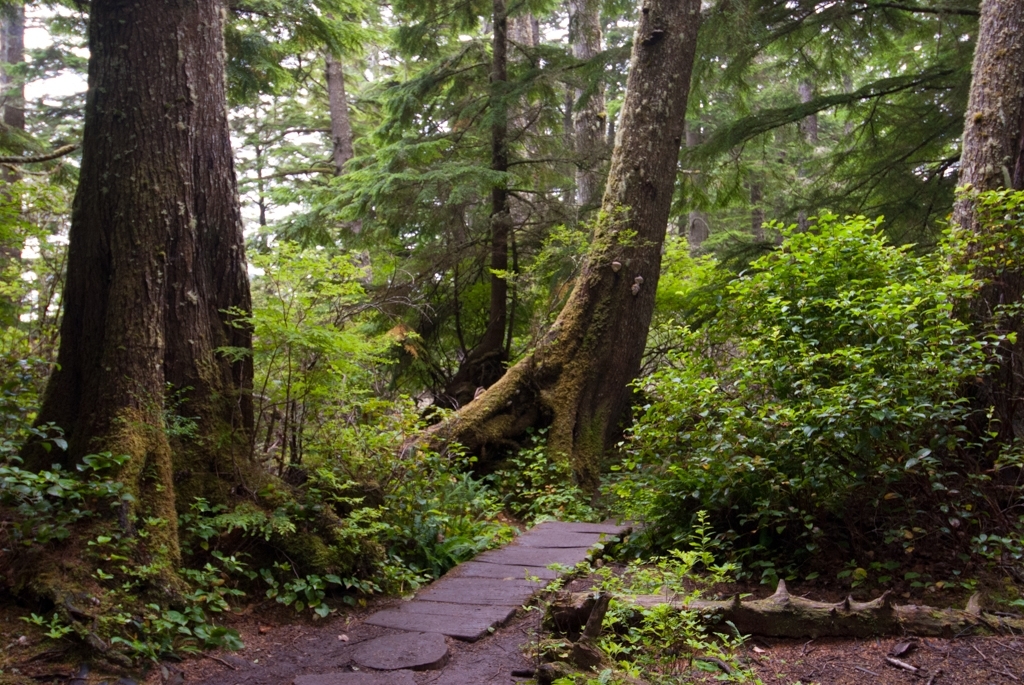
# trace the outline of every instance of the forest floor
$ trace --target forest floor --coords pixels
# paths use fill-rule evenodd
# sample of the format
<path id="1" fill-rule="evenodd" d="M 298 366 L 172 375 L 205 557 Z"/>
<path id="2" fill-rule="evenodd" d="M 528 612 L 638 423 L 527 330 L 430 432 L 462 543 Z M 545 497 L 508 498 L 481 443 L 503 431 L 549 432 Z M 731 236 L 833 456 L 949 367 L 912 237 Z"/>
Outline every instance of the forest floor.
<path id="1" fill-rule="evenodd" d="M 740 658 L 764 684 L 845 685 L 876 683 L 883 685 L 974 685 L 1024 682 L 1024 637 L 963 637 L 951 639 L 928 638 L 912 641 L 915 647 L 898 659 L 922 670 L 915 674 L 890 665 L 885 659 L 908 638 L 860 640 L 833 638 L 806 640 L 751 638 L 737 651 Z M 286 685 L 296 674 L 346 670 L 350 665 L 345 656 L 358 641 L 395 632 L 362 624 L 361 619 L 372 612 L 368 609 L 324 622 L 295 623 L 278 611 L 264 618 L 246 617 L 237 624 L 247 648 L 235 656 L 260 663 L 237 670 L 211 658 L 197 659 L 182 664 L 187 683 L 210 685 Z M 449 639 L 453 656 L 442 671 L 427 671 L 415 674 L 417 685 L 460 685 L 530 683 L 532 679 L 512 676 L 514 671 L 533 669 L 536 665 L 526 654 L 546 636 L 540 627 L 542 610 L 522 611 L 509 624 L 474 644 Z M 713 683 L 722 681 L 722 673 L 705 671 L 685 658 L 664 669 L 678 683 Z M 585 591 L 591 583 L 587 578 L 573 580 L 570 591 Z M 163 683 L 157 673 L 145 685 Z M 768 596 L 771 591 L 765 587 L 757 596 Z"/>
<path id="2" fill-rule="evenodd" d="M 1004 636 L 991 637 L 932 638 L 913 640 L 913 648 L 898 659 L 922 670 L 915 674 L 894 666 L 885 659 L 910 638 L 801 640 L 749 638 L 736 653 L 762 683 L 841 685 L 868 683 L 934 685 L 1010 684 L 1024 682 L 1024 637 Z M 121 683 L 232 685 L 289 685 L 298 675 L 352 671 L 351 652 L 362 641 L 399 632 L 363 623 L 371 613 L 404 600 L 394 598 L 370 602 L 366 607 L 341 611 L 325 620 L 312 621 L 276 605 L 257 605 L 225 618 L 225 623 L 238 630 L 246 646 L 242 651 L 209 653 L 177 663 L 167 662 Z M 408 674 L 417 685 L 501 685 L 533 682 L 528 678 L 513 675 L 536 667 L 528 654 L 545 636 L 541 630 L 541 610 L 520 610 L 511 622 L 474 644 L 449 639 L 451 657 L 443 669 Z M 67 646 L 48 640 L 14 617 L 16 612 L 9 605 L 0 611 L 1 683 L 65 683 L 97 685 L 105 680 L 111 685 L 126 674 L 101 673 L 98 668 L 84 680 L 71 680 L 80 666 Z M 676 663 L 666 665 L 664 671 L 676 683 L 712 683 L 724 680 L 724 673 L 703 671 L 697 663 L 681 657 Z M 588 588 L 588 578 L 573 580 L 569 589 L 580 592 Z M 809 593 L 811 598 L 831 601 L 838 591 Z M 771 591 L 764 587 L 754 594 L 766 597 Z M 400 682 L 383 678 L 380 683 Z"/>

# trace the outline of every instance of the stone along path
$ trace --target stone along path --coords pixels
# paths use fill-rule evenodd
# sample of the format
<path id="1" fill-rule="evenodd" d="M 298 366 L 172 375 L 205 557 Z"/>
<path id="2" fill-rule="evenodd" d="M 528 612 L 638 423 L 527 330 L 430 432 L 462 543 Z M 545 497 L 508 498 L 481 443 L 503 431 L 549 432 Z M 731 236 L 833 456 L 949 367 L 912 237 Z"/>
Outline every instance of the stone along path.
<path id="1" fill-rule="evenodd" d="M 564 574 L 546 567 L 556 564 L 569 568 L 588 558 L 595 545 L 608 537 L 625 534 L 629 527 L 609 524 L 547 522 L 534 527 L 506 547 L 486 552 L 456 567 L 439 580 L 420 590 L 413 599 L 393 608 L 378 611 L 364 620 L 365 624 L 401 631 L 359 643 L 351 652 L 351 661 L 358 670 L 339 671 L 294 677 L 292 685 L 415 685 L 414 671 L 442 670 L 450 659 L 446 637 L 471 642 L 484 638 L 511 619 L 517 610 L 550 582 Z"/>

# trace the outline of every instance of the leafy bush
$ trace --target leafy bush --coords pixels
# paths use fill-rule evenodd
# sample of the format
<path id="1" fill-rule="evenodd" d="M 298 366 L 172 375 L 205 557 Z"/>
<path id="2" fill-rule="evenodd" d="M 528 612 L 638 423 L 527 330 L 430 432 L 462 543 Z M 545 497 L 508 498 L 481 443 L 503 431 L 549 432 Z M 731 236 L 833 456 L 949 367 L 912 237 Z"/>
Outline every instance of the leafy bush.
<path id="1" fill-rule="evenodd" d="M 587 503 L 588 498 L 575 482 L 569 461 L 549 458 L 544 441 L 547 429 L 541 429 L 531 436 L 531 444 L 504 462 L 504 467 L 492 476 L 497 491 L 501 494 L 505 507 L 512 515 L 529 524 L 550 518 L 566 521 L 591 521 L 597 517 L 596 511 Z"/>
<path id="2" fill-rule="evenodd" d="M 78 468 L 79 473 L 64 471 L 57 463 L 52 469 L 35 472 L 18 467 L 19 458 L 9 454 L 5 462 L 0 462 L 0 504 L 12 513 L 0 537 L 0 544 L 10 541 L 27 546 L 45 544 L 53 540 L 64 540 L 71 534 L 71 525 L 85 518 L 94 516 L 99 512 L 120 506 L 121 500 L 132 496 L 123 491 L 123 484 L 106 478 L 106 471 L 123 462 L 125 458 L 103 454 L 86 456 Z M 55 437 L 44 443 L 49 447 L 55 443 L 63 449 L 63 438 Z"/>
<path id="3" fill-rule="evenodd" d="M 997 338 L 978 338 L 960 316 L 958 307 L 975 293 L 979 283 L 961 267 L 950 242 L 931 255 L 917 256 L 908 248 L 888 245 L 878 230 L 879 222 L 853 216 L 844 220 L 825 214 L 808 233 L 785 228 L 783 248 L 762 257 L 696 313 L 701 325 L 677 331 L 683 345 L 668 357 L 670 363 L 638 384 L 650 400 L 625 443 L 624 479 L 611 486 L 629 515 L 647 520 L 666 545 L 685 537 L 695 512 L 706 508 L 718 532 L 745 550 L 786 549 L 797 558 L 818 551 L 829 531 L 832 542 L 844 542 L 847 528 L 885 533 L 885 542 L 913 540 L 925 532 L 948 534 L 973 514 L 958 498 L 965 473 L 983 470 L 969 463 L 972 411 L 960 390 L 987 369 L 987 354 Z M 933 515 L 927 530 L 910 531 L 926 515 Z"/>
<path id="4" fill-rule="evenodd" d="M 373 307 L 362 285 L 365 274 L 352 254 L 335 254 L 319 249 L 302 249 L 293 243 L 277 242 L 269 253 L 253 255 L 252 260 L 261 273 L 253 282 L 253 315 L 240 317 L 253 328 L 255 378 L 254 382 L 256 425 L 254 431 L 254 451 L 265 460 L 276 463 L 278 473 L 283 474 L 289 463 L 302 462 L 308 445 L 314 447 L 329 436 L 322 435 L 332 422 L 351 420 L 359 402 L 366 398 L 381 353 L 391 341 L 371 336 L 361 325 L 361 316 Z"/>

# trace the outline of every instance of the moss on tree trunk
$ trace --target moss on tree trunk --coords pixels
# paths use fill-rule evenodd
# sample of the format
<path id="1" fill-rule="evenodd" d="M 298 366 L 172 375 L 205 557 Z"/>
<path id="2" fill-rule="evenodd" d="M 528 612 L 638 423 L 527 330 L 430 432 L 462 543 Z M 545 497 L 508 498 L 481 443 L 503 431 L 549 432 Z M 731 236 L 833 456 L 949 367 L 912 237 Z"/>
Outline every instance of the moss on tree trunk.
<path id="1" fill-rule="evenodd" d="M 242 483 L 251 486 L 259 471 L 247 463 L 248 432 L 251 428 L 251 356 L 225 354 L 222 348 L 251 349 L 251 331 L 232 322 L 230 311 L 248 312 L 250 304 L 241 221 L 225 105 L 224 3 L 210 0 L 93 0 L 90 9 L 89 34 L 90 60 L 81 177 L 73 208 L 58 365 L 48 383 L 38 423 L 53 422 L 65 430 L 70 449 L 58 460 L 73 464 L 89 453 L 104 451 L 131 456 L 118 475 L 135 499 L 121 515 L 121 527 L 133 531 L 143 516 L 164 518 L 166 526 L 149 547 L 175 570 L 179 559 L 175 507 L 185 509 L 196 495 L 222 501 Z M 56 457 L 28 445 L 28 464 L 45 469 Z"/>
<path id="2" fill-rule="evenodd" d="M 629 384 L 638 372 L 652 316 L 664 239 L 674 187 L 699 21 L 700 1 L 646 0 L 642 5 L 635 38 L 619 137 L 613 155 L 605 195 L 594 227 L 592 246 L 568 302 L 535 351 L 509 369 L 503 377 L 450 420 L 432 428 L 432 437 L 455 439 L 480 452 L 520 436 L 527 427 L 550 421 L 549 446 L 552 455 L 570 460 L 578 482 L 591 489 L 598 485 L 598 459 L 617 434 L 620 419 L 629 402 Z"/>
<path id="3" fill-rule="evenodd" d="M 991 248 L 999 237 L 985 235 L 986 228 L 979 222 L 974 199 L 975 192 L 1007 188 L 1024 189 L 1024 4 L 1016 0 L 985 0 L 982 4 L 978 39 L 972 70 L 971 92 L 966 117 L 958 183 L 970 191 L 957 201 L 953 215 L 954 224 L 976 236 L 979 249 Z M 999 367 L 979 388 L 979 404 L 994 407 L 999 424 L 999 443 L 1004 444 L 1024 436 L 1024 320 L 1017 314 L 1006 317 L 999 313 L 1000 306 L 1019 302 L 1024 289 L 1024 279 L 1019 266 L 997 267 L 981 266 L 978 276 L 987 281 L 972 306 L 973 318 L 982 326 L 987 326 L 999 316 L 998 326 L 1004 332 L 1017 334 L 1017 343 L 1004 342 L 1000 351 Z M 1019 258 L 999 262 L 1019 265 Z"/>

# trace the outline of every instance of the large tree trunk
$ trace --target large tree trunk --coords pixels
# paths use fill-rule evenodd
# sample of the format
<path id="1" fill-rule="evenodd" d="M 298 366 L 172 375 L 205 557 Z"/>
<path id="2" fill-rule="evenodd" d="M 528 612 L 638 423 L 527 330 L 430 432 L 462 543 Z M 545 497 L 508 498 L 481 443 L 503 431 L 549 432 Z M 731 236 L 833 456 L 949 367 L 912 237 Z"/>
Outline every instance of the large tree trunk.
<path id="1" fill-rule="evenodd" d="M 564 309 L 534 352 L 516 364 L 496 383 L 452 419 L 433 428 L 432 436 L 455 439 L 478 451 L 519 437 L 528 426 L 550 421 L 549 446 L 552 456 L 570 459 L 578 482 L 591 489 L 598 481 L 598 457 L 613 440 L 630 397 L 629 384 L 638 372 L 653 311 L 663 244 L 673 192 L 700 15 L 700 0 L 645 0 L 637 27 L 620 131 L 601 211 L 594 231 L 591 250 Z"/>
<path id="2" fill-rule="evenodd" d="M 53 422 L 65 430 L 69 445 L 65 460 L 72 463 L 88 453 L 104 450 L 131 457 L 118 476 L 135 499 L 121 510 L 121 526 L 131 533 L 145 516 L 163 518 L 164 526 L 149 526 L 152 553 L 164 546 L 168 561 L 178 561 L 175 501 L 186 507 L 196 495 L 223 501 L 247 471 L 245 450 L 252 421 L 250 331 L 231 320 L 251 307 L 226 108 L 222 2 L 207 0 L 92 0 L 89 27 L 89 78 L 80 184 L 74 200 L 58 364 L 48 384 L 37 423 Z M 168 433 L 168 420 L 171 415 L 193 418 L 196 430 Z M 29 446 L 25 452 L 36 467 L 49 466 L 51 456 Z"/>
<path id="3" fill-rule="evenodd" d="M 596 89 L 589 92 L 576 88 L 573 120 L 574 138 L 574 148 L 577 166 L 576 177 L 576 204 L 582 211 L 597 205 L 601 185 L 600 163 L 605 149 L 605 105 L 603 84 L 599 83 Z M 600 17 L 601 5 L 600 0 L 569 0 L 569 37 L 574 58 L 581 61 L 590 61 L 600 53 L 602 37 Z"/>
<path id="4" fill-rule="evenodd" d="M 979 222 L 973 197 L 975 192 L 1006 188 L 1024 189 L 1024 70 L 1024 4 L 1018 0 L 985 0 L 982 4 L 978 39 L 973 66 L 972 84 L 965 124 L 959 183 L 970 190 L 954 206 L 953 223 L 978 237 L 979 246 L 991 243 L 994 236 L 984 236 L 985 227 Z M 981 404 L 994 406 L 999 425 L 999 443 L 1003 444 L 1024 436 L 1024 322 L 1019 315 L 1014 314 L 998 323 L 1004 331 L 1017 333 L 1017 343 L 1006 342 L 1000 351 L 1000 366 L 980 389 Z M 978 275 L 987 282 L 973 306 L 975 319 L 982 325 L 992 321 L 1000 305 L 1019 302 L 1024 289 L 1024 278 L 1017 268 L 982 267 Z"/>
<path id="5" fill-rule="evenodd" d="M 478 393 L 478 389 L 490 387 L 503 375 L 508 358 L 504 335 L 508 324 L 508 294 L 509 242 L 512 226 L 508 191 L 503 183 L 492 188 L 490 223 L 490 296 L 487 328 L 482 337 L 468 353 L 446 389 L 448 404 L 457 408 L 469 403 Z M 493 33 L 489 104 L 491 119 L 491 140 L 492 144 L 491 169 L 505 174 L 509 166 L 508 135 L 507 69 L 508 59 L 508 18 L 505 0 L 493 0 Z"/>

